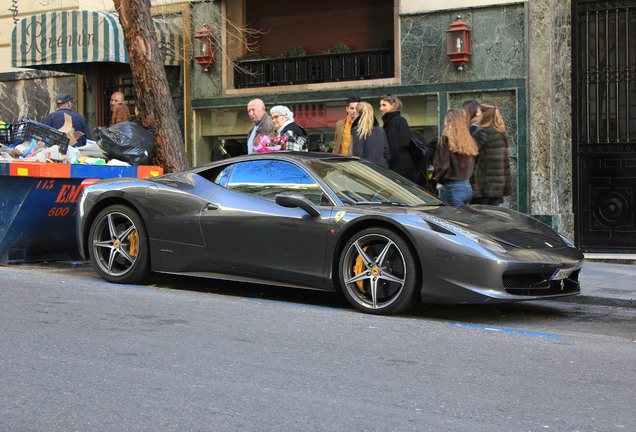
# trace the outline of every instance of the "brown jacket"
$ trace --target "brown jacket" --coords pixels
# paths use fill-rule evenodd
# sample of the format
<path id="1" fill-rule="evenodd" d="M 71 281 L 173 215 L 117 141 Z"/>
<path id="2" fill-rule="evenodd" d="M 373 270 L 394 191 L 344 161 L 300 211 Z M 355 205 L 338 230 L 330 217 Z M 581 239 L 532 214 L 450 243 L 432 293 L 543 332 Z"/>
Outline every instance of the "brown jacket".
<path id="1" fill-rule="evenodd" d="M 473 174 L 475 163 L 475 156 L 463 155 L 449 151 L 448 138 L 443 135 L 436 149 L 433 163 L 434 169 L 434 175 L 437 182 L 442 184 L 446 184 L 453 181 L 460 181 L 469 179 Z"/>
<path id="2" fill-rule="evenodd" d="M 267 135 L 272 136 L 276 135 L 274 126 L 271 117 L 266 113 L 265 113 L 259 124 L 258 128 L 255 135 L 253 144 L 256 144 L 258 138 Z M 253 125 L 250 129 L 247 135 L 248 140 L 253 130 L 256 125 Z"/>

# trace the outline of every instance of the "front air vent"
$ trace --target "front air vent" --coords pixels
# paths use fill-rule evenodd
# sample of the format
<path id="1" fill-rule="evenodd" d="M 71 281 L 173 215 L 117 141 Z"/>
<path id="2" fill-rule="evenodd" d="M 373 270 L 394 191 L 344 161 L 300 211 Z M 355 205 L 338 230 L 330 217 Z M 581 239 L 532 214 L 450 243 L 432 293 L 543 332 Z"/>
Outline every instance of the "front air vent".
<path id="1" fill-rule="evenodd" d="M 512 295 L 523 296 L 540 296 L 559 295 L 574 294 L 580 291 L 579 280 L 579 269 L 570 274 L 568 278 L 560 280 L 549 280 L 552 273 L 548 274 L 544 273 L 526 274 L 511 274 L 505 273 L 502 279 L 506 292 Z"/>

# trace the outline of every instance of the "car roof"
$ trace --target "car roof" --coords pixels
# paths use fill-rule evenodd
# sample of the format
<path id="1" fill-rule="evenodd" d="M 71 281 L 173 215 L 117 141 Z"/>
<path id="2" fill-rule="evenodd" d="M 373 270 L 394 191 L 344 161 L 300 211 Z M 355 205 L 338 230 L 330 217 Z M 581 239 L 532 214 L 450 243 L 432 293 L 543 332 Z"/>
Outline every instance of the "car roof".
<path id="1" fill-rule="evenodd" d="M 321 159 L 344 158 L 350 158 L 349 156 L 345 156 L 338 154 L 329 153 L 323 152 L 315 152 L 293 151 L 277 151 L 279 152 L 267 153 L 253 153 L 249 155 L 245 155 L 236 157 L 231 159 L 243 159 L 280 157 L 286 157 L 294 159 L 306 160 Z M 224 160 L 227 161 L 228 159 Z"/>
<path id="2" fill-rule="evenodd" d="M 358 159 L 353 157 L 337 154 L 322 152 L 285 151 L 276 151 L 278 152 L 264 153 L 253 153 L 249 155 L 243 155 L 216 161 L 194 167 L 187 171 L 194 171 L 196 172 L 211 168 L 215 166 L 231 163 L 250 160 L 256 160 L 264 158 L 269 159 L 273 157 L 283 160 L 294 160 L 302 163 L 309 160 Z"/>

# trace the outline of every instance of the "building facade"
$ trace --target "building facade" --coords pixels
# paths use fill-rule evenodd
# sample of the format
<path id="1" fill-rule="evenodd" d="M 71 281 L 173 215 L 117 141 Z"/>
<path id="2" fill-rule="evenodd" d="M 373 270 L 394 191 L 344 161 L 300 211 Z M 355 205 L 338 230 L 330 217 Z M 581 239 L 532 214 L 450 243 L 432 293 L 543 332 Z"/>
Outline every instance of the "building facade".
<path id="1" fill-rule="evenodd" d="M 42 122 L 48 113 L 55 110 L 54 97 L 60 93 L 68 93 L 75 98 L 73 109 L 84 115 L 91 130 L 111 124 L 110 96 L 115 91 L 124 92 L 125 102 L 134 118 L 134 106 L 138 96 L 135 90 L 122 28 L 112 2 L 92 0 L 63 0 L 43 4 L 18 0 L 1 0 L 6 8 L 0 18 L 0 73 L 0 95 L 4 103 L 0 107 L 0 120 L 13 124 L 23 117 Z M 161 6 L 151 9 L 155 31 L 174 103 L 182 130 L 187 131 L 190 123 L 189 112 L 185 105 L 190 92 L 185 77 L 190 75 L 188 53 L 190 36 L 188 27 L 189 3 L 164 1 Z"/>
<path id="2" fill-rule="evenodd" d="M 219 0 L 175 4 L 184 36 L 183 62 L 173 70 L 173 95 L 179 101 L 187 150 L 192 166 L 244 152 L 251 122 L 245 109 L 249 100 L 259 97 L 269 106 L 286 104 L 294 111 L 297 122 L 309 129 L 312 151 L 330 151 L 336 121 L 344 117 L 344 100 L 353 94 L 373 104 L 379 120 L 379 98 L 386 93 L 397 94 L 404 103 L 403 114 L 419 137 L 428 142 L 437 140 L 447 108 L 460 108 L 464 100 L 495 100 L 506 123 L 514 185 L 513 194 L 502 204 L 534 216 L 562 232 L 586 252 L 636 253 L 636 85 L 636 0 L 543 0 L 521 1 L 489 0 L 450 0 L 441 4 L 412 0 L 295 1 L 277 9 L 259 0 Z M 3 80 L 2 96 L 17 110 L 39 110 L 58 92 L 83 88 L 85 113 L 94 126 L 99 120 L 98 93 L 106 94 L 88 70 L 78 75 L 47 71 L 15 72 L 11 82 Z M 471 30 L 471 56 L 461 71 L 446 56 L 446 32 L 459 15 Z M 192 62 L 185 46 L 204 24 L 216 37 L 216 62 L 208 68 Z M 35 93 L 46 94 L 40 98 L 27 98 L 23 90 L 33 74 L 38 74 Z M 6 33 L 0 33 L 0 54 L 6 47 Z M 0 18 L 8 21 L 12 15 L 8 12 Z"/>
<path id="3" fill-rule="evenodd" d="M 318 4 L 300 1 L 282 11 L 270 11 L 255 0 L 217 2 L 194 8 L 196 19 L 206 21 L 211 7 L 235 22 L 259 30 L 257 55 L 227 42 L 222 48 L 227 56 L 207 72 L 193 67 L 194 163 L 243 152 L 246 133 L 251 125 L 244 106 L 254 96 L 263 99 L 267 106 L 286 104 L 295 112 L 299 123 L 309 129 L 313 149 L 325 151 L 333 137 L 333 124 L 344 115 L 344 100 L 354 94 L 378 107 L 381 94 L 394 93 L 404 101 L 403 114 L 418 135 L 428 141 L 438 138 L 446 109 L 459 107 L 468 99 L 496 101 L 506 122 L 515 190 L 503 204 L 534 216 L 575 240 L 577 245 L 587 252 L 636 252 L 634 150 L 636 131 L 636 100 L 633 80 L 636 58 L 634 1 L 503 1 L 457 0 L 440 4 L 410 0 L 353 0 L 343 4 L 326 0 Z M 446 30 L 458 16 L 470 26 L 472 43 L 470 61 L 460 72 L 446 56 Z M 331 48 L 344 43 L 351 52 L 335 53 Z M 228 33 L 224 22 L 215 22 L 220 34 Z"/>

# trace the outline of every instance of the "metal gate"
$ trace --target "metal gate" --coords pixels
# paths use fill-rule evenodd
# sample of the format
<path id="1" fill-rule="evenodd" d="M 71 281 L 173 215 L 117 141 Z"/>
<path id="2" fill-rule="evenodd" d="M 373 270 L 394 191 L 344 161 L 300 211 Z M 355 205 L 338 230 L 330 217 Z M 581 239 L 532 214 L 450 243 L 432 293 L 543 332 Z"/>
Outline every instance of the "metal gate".
<path id="1" fill-rule="evenodd" d="M 612 252 L 617 253 L 636 252 L 636 0 L 606 1 L 574 0 L 573 6 L 573 122 L 574 182 L 575 190 L 574 207 L 576 244 L 585 252 Z"/>

